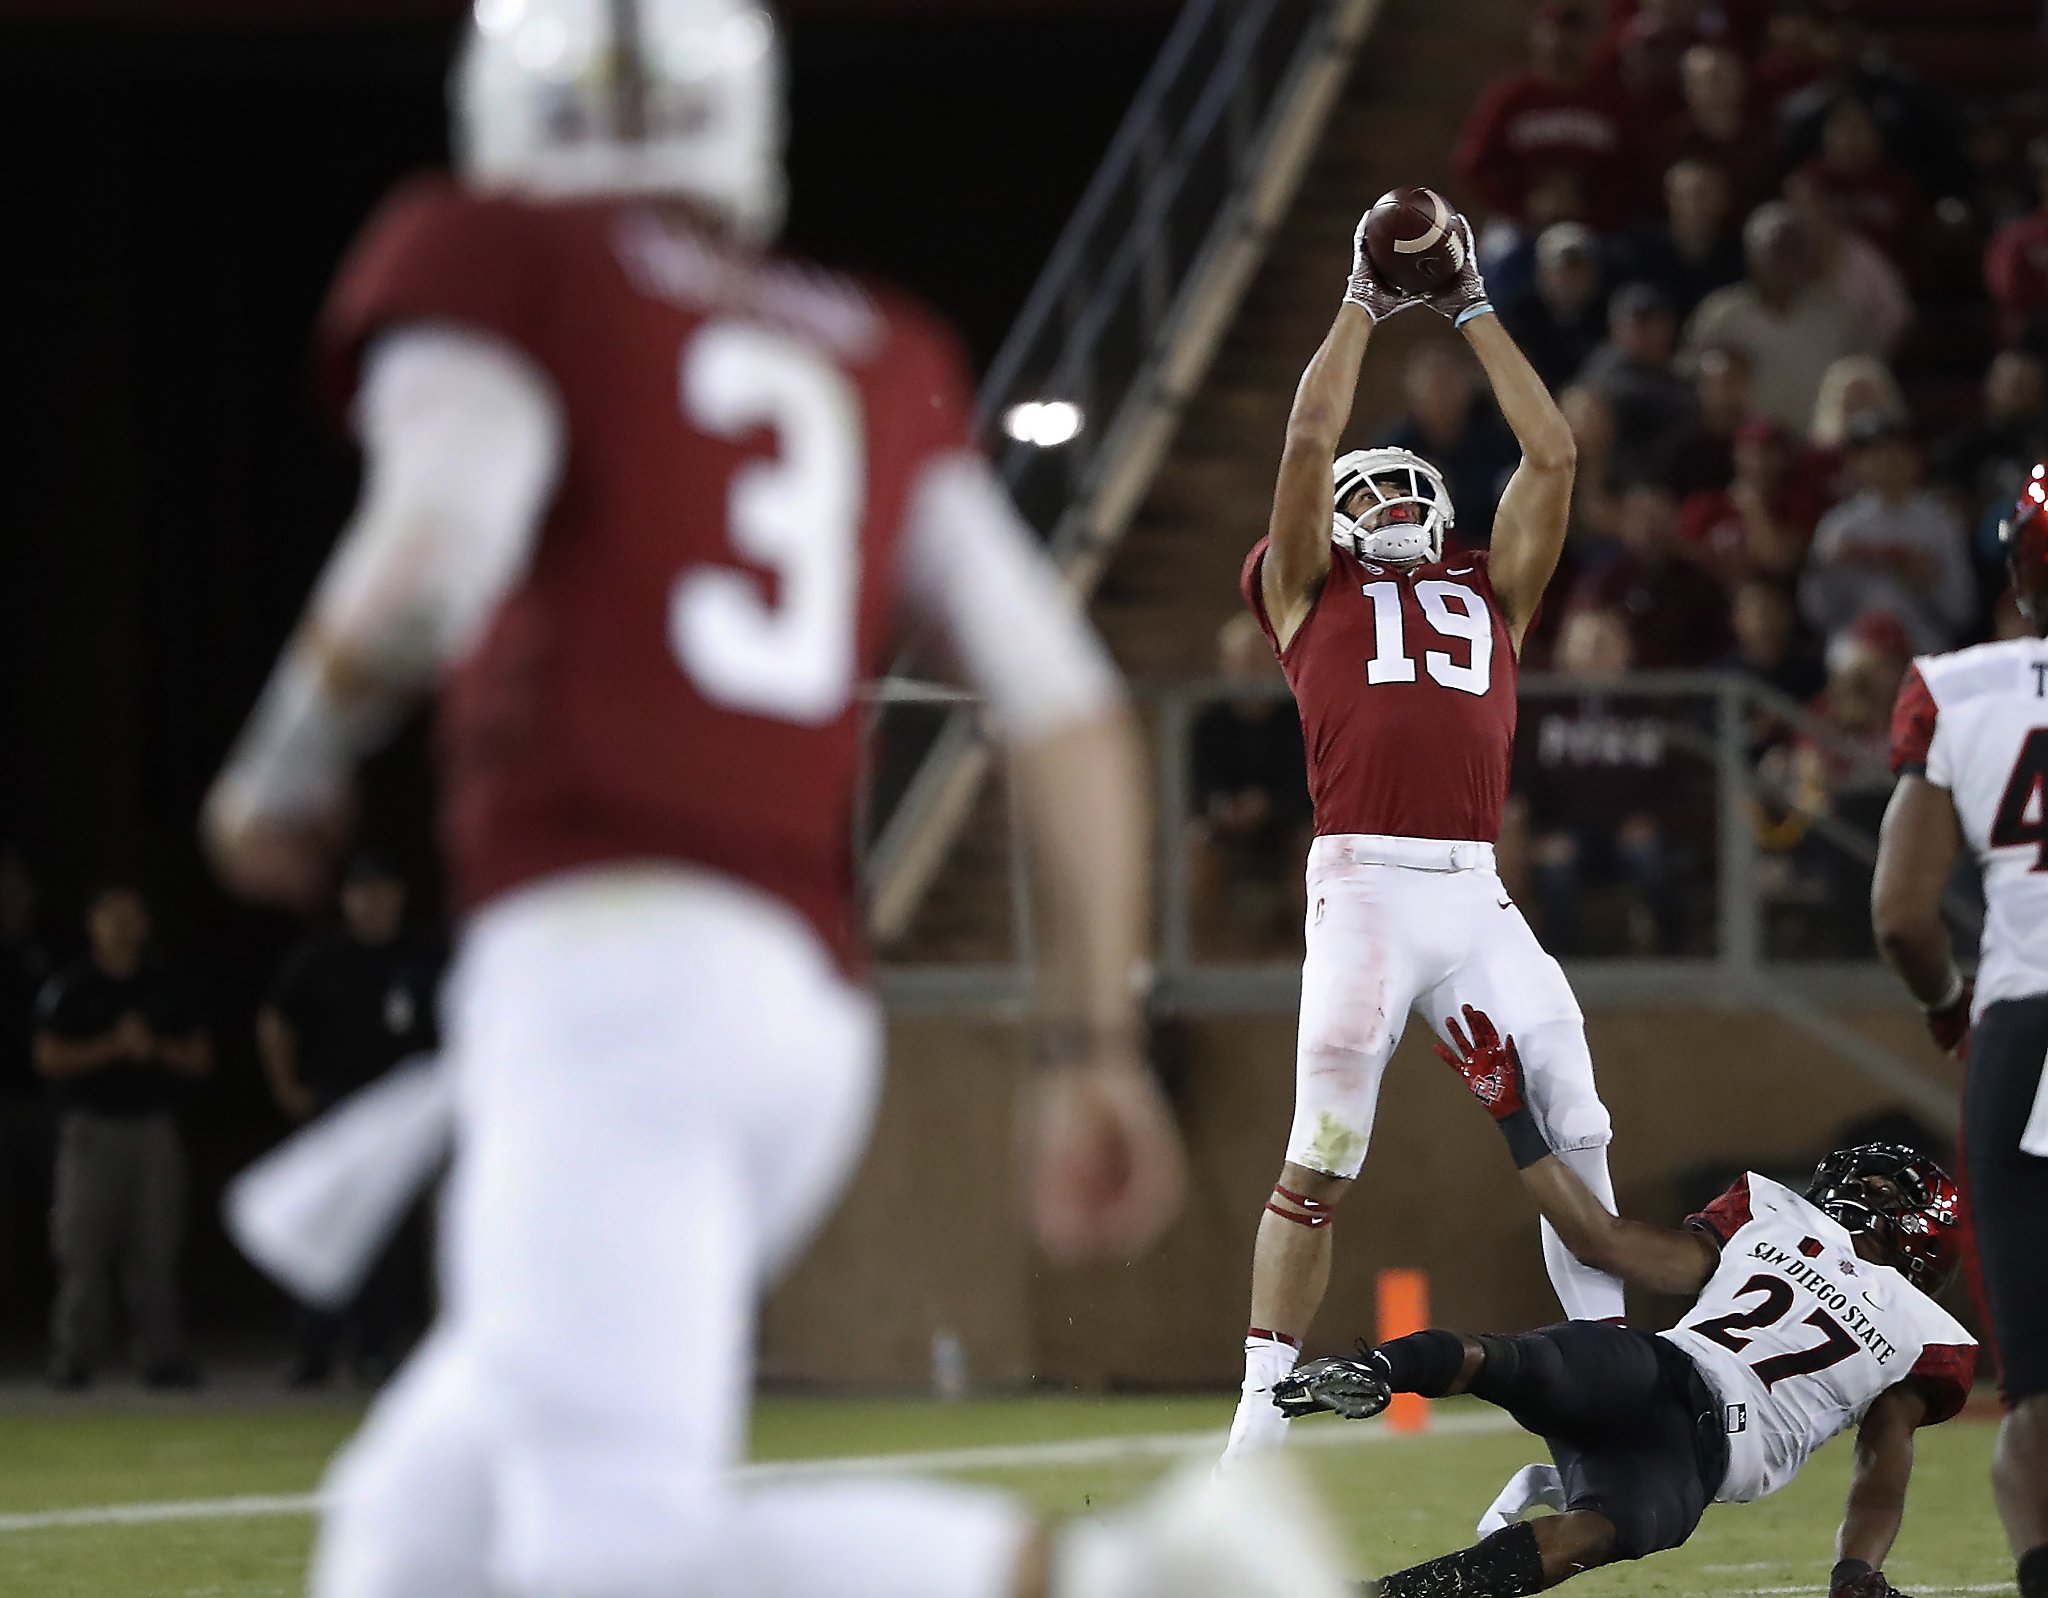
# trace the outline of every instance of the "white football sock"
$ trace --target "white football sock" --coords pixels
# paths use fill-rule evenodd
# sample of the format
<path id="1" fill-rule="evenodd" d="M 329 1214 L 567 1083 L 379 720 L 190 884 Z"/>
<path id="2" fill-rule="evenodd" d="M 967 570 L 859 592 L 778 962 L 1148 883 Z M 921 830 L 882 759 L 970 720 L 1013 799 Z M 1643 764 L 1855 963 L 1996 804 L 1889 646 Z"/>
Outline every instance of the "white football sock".
<path id="1" fill-rule="evenodd" d="M 1478 1523 L 1476 1535 L 1483 1539 L 1518 1522 L 1530 1508 L 1540 1507 L 1562 1512 L 1566 1504 L 1562 1477 L 1553 1464 L 1537 1463 L 1523 1467 L 1511 1478 Z"/>
<path id="2" fill-rule="evenodd" d="M 1287 1418 L 1271 1403 L 1271 1387 L 1294 1368 L 1300 1350 L 1276 1339 L 1249 1337 L 1244 1341 L 1246 1369 L 1241 1394 L 1224 1457 L 1228 1459 L 1281 1443 L 1286 1435 Z"/>

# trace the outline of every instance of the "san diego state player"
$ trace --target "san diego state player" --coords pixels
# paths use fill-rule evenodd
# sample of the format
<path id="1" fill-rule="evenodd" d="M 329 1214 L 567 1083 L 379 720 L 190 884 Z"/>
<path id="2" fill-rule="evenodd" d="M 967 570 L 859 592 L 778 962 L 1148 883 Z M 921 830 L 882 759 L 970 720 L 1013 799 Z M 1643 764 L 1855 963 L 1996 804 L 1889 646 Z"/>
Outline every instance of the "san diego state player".
<path id="1" fill-rule="evenodd" d="M 1523 1039 L 1536 1111 L 1552 1144 L 1593 1192 L 1611 1205 L 1609 1118 L 1597 1094 L 1580 1011 L 1558 964 L 1543 951 L 1498 878 L 1493 860 L 1513 755 L 1518 651 L 1562 550 L 1575 465 L 1573 437 L 1552 398 L 1488 305 L 1464 218 L 1455 219 L 1466 246 L 1457 276 L 1428 301 L 1400 296 L 1374 273 L 1360 222 L 1345 303 L 1301 381 L 1290 419 L 1268 535 L 1244 566 L 1244 592 L 1278 654 L 1302 716 L 1316 831 L 1307 866 L 1307 920 L 1293 1121 L 1281 1174 L 1261 1217 L 1255 1250 L 1244 1385 L 1226 1458 L 1278 1441 L 1285 1427 L 1267 1391 L 1292 1365 L 1329 1281 L 1333 1212 L 1365 1160 L 1383 1071 L 1414 1005 L 1438 1016 L 1470 1001 L 1504 1017 Z M 1423 303 L 1454 321 L 1480 361 L 1523 455 L 1500 500 L 1488 553 L 1445 547 L 1455 514 L 1441 475 L 1403 449 L 1361 450 L 1331 461 L 1351 413 L 1359 371 L 1377 321 Z M 1625 1311 L 1620 1283 L 1574 1259 L 1546 1226 L 1542 1244 L 1552 1282 L 1569 1317 L 1619 1320 Z"/>
<path id="2" fill-rule="evenodd" d="M 1387 1343 L 1357 1359 L 1315 1360 L 1278 1384 L 1274 1400 L 1295 1415 L 1326 1408 L 1358 1419 L 1378 1413 L 1398 1391 L 1433 1397 L 1468 1392 L 1502 1408 L 1549 1444 L 1555 1462 L 1544 1497 L 1560 1513 L 1527 1522 L 1489 1516 L 1477 1545 L 1389 1577 L 1372 1589 L 1384 1598 L 1518 1598 L 1595 1567 L 1677 1547 L 1689 1539 L 1709 1502 L 1751 1502 L 1787 1485 L 1817 1449 L 1851 1426 L 1859 1429 L 1854 1474 L 1827 1589 L 1836 1598 L 1885 1598 L 1894 1591 L 1880 1570 L 1901 1528 L 1917 1429 L 1955 1416 L 1967 1401 L 1977 1361 L 1974 1340 L 1935 1301 L 1953 1279 L 1964 1250 L 1964 1213 L 1958 1188 L 1934 1161 L 1896 1144 L 1840 1150 L 1823 1161 L 1803 1195 L 1751 1172 L 1678 1231 L 1616 1218 L 1550 1150 L 1531 1108 L 1514 1038 L 1502 1039 L 1485 1013 L 1465 1010 L 1465 1029 L 1446 1019 L 1451 1048 L 1438 1047 L 1501 1127 L 1531 1198 L 1579 1255 L 1652 1292 L 1698 1296 L 1676 1327 L 1660 1334 L 1576 1321 L 1517 1336 L 1468 1336 L 1436 1328 Z"/>
<path id="3" fill-rule="evenodd" d="M 2014 599 L 2031 635 L 1916 659 L 1902 683 L 1894 715 L 1891 756 L 1899 779 L 1884 820 L 1873 886 L 1873 918 L 1880 949 L 1923 1010 L 1938 1044 L 1966 1057 L 1964 1172 L 1975 1220 L 1980 1293 L 1992 1327 L 2003 1395 L 2009 1407 L 1993 1462 L 1994 1489 L 2025 1598 L 2048 1598 L 2048 1280 L 2043 1240 L 2048 1237 L 2048 856 L 2048 464 L 2037 465 L 2001 533 Z M 1962 845 L 1977 861 L 1987 912 L 1974 985 L 1959 972 L 1940 905 Z"/>
<path id="4" fill-rule="evenodd" d="M 1051 892 L 1051 983 L 1034 1117 L 1036 1230 L 1057 1255 L 1126 1257 L 1154 1236 L 1178 1201 L 1179 1144 L 1139 1052 L 1131 989 L 1145 906 L 1135 740 L 1115 675 L 969 441 L 969 393 L 950 337 L 902 297 L 760 252 L 780 212 L 781 53 L 772 18 L 747 0 L 482 0 L 455 86 L 463 177 L 408 186 L 367 227 L 321 324 L 322 360 L 368 455 L 363 501 L 206 813 L 207 838 L 227 880 L 257 898 L 307 902 L 343 814 L 351 769 L 407 692 L 440 683 L 446 842 L 464 919 L 445 1028 L 459 1105 L 441 1321 L 334 1470 L 313 1583 L 323 1598 L 720 1594 L 1136 1597 L 1140 1591 L 1334 1595 L 1336 1566 L 1284 1492 L 1187 1489 L 1149 1512 L 1048 1537 L 1008 1501 L 905 1483 L 739 1490 L 728 1471 L 744 1450 L 757 1293 L 825 1213 L 862 1146 L 876 1087 L 878 1010 L 860 975 L 849 856 L 859 757 L 856 694 L 907 615 L 944 635 L 1014 751 L 1021 809 Z"/>

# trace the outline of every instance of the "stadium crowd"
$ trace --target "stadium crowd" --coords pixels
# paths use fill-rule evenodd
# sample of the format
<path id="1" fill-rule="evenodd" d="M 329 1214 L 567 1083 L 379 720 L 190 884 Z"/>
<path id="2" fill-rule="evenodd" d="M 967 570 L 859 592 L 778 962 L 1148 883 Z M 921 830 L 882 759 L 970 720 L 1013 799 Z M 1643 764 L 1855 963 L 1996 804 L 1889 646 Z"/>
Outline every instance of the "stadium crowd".
<path id="1" fill-rule="evenodd" d="M 1765 890 L 1782 953 L 1865 953 L 1865 870 L 1815 833 L 1817 817 L 1872 831 L 1890 785 L 1883 749 L 1890 705 L 1910 656 L 2009 632 L 2018 625 L 1997 553 L 1996 525 L 2048 444 L 2048 108 L 2026 96 L 1969 97 L 1923 80 L 1890 53 L 1867 0 L 1544 0 L 1531 10 L 1524 65 L 1493 82 L 1475 103 L 1455 152 L 1456 198 L 1473 209 L 1493 302 L 1572 420 L 1580 458 L 1570 539 L 1523 667 L 1593 684 L 1631 669 L 1731 672 L 1777 697 L 1752 723 Z M 1512 812 L 1501 861 L 1558 953 L 1706 953 L 1711 941 L 1711 736 L 1673 702 L 1592 688 L 1524 705 Z M 1516 451 L 1462 350 L 1434 343 L 1411 357 L 1404 413 L 1371 441 L 1418 450 L 1443 468 L 1459 511 L 1458 535 L 1480 544 Z M 1580 913 L 1589 891 L 1619 905 L 1603 934 Z M 1267 782 L 1279 794 L 1291 780 L 1275 760 Z"/>

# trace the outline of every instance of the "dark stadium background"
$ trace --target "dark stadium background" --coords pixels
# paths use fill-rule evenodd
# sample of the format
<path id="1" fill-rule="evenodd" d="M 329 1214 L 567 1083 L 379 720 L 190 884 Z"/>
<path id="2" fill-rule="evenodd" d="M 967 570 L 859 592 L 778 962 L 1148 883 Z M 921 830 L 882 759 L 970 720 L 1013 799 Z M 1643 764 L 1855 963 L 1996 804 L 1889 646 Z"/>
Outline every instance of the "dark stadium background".
<path id="1" fill-rule="evenodd" d="M 110 874 L 142 882 L 169 950 L 181 955 L 210 996 L 219 1066 L 188 1117 L 202 1206 L 225 1173 L 283 1130 L 259 1083 L 248 1026 L 252 1008 L 294 924 L 227 905 L 208 882 L 191 834 L 194 811 L 352 501 L 352 452 L 317 415 L 306 376 L 307 332 L 340 252 L 378 198 L 402 173 L 446 159 L 445 74 L 458 8 L 445 0 L 119 4 L 0 3 L 0 157 L 6 172 L 0 242 L 5 457 L 0 472 L 0 828 L 35 864 L 54 941 L 73 947 L 81 898 Z M 794 72 L 792 247 L 903 281 L 957 319 L 982 363 L 995 349 L 1164 33 L 1171 4 L 936 3 L 914 8 L 802 0 L 785 8 Z M 192 1226 L 190 1298 L 200 1334 L 231 1322 L 275 1328 L 274 1297 L 232 1259 L 209 1215 Z M 430 872 L 418 732 L 373 774 L 365 826 L 376 841 Z M 15 1217 L 0 1340 L 30 1361 L 47 1299 L 47 1261 L 29 1216 Z"/>

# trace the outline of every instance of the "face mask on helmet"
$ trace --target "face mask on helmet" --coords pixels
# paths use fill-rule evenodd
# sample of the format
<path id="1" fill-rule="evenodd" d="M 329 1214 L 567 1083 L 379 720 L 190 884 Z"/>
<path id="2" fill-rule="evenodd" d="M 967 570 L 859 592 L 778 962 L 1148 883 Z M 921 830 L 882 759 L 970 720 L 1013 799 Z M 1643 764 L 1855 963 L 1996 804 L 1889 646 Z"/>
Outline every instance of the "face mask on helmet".
<path id="1" fill-rule="evenodd" d="M 685 199 L 749 242 L 766 243 L 780 228 L 784 204 L 784 92 L 781 47 L 773 16 L 758 0 L 477 0 L 452 83 L 458 165 L 470 183 L 545 197 L 631 195 Z"/>
<path id="2" fill-rule="evenodd" d="M 2017 606 L 2030 628 L 2037 634 L 2048 633 L 2048 463 L 2035 465 L 2011 515 L 2000 524 L 1999 533 Z"/>
<path id="3" fill-rule="evenodd" d="M 1962 1258 L 1962 1209 L 1960 1189 L 1937 1162 L 1901 1144 L 1873 1144 L 1833 1153 L 1818 1167 L 1806 1193 L 1807 1199 L 1854 1235 L 1872 1237 L 1889 1263 L 1929 1296 L 1938 1296 L 1951 1283 Z"/>
<path id="4" fill-rule="evenodd" d="M 1450 496 L 1442 475 L 1426 461 L 1404 449 L 1382 448 L 1350 452 L 1334 462 L 1333 544 L 1362 560 L 1400 567 L 1434 563 L 1442 558 L 1445 533 L 1455 524 Z"/>

